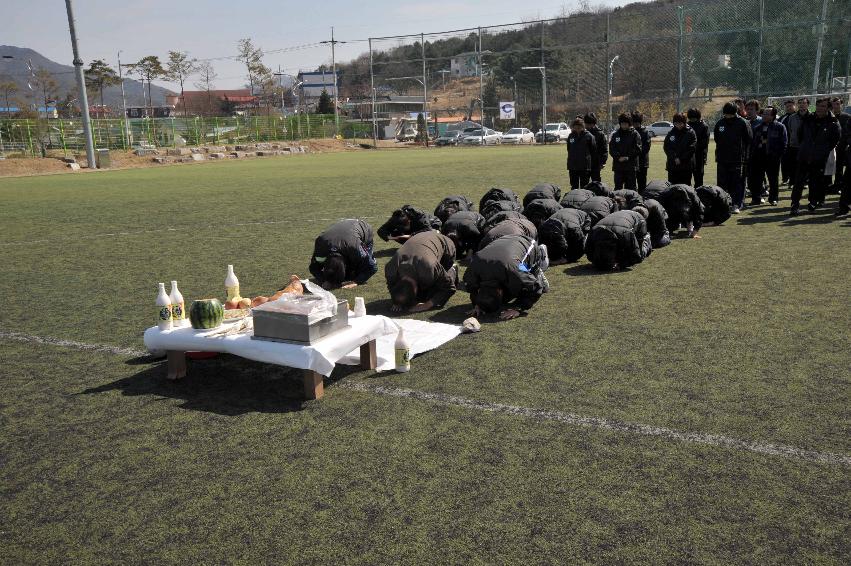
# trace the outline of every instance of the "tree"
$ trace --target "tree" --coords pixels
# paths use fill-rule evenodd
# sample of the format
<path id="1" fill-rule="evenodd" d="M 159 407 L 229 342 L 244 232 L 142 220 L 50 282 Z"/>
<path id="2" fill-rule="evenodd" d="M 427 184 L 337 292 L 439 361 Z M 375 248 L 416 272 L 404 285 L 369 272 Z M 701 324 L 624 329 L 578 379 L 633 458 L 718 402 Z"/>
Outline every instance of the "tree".
<path id="1" fill-rule="evenodd" d="M 18 87 L 16 83 L 10 80 L 6 81 L 0 82 L 0 93 L 4 98 L 7 117 L 11 117 L 10 102 L 10 98 L 15 95 L 19 91 Z"/>
<path id="2" fill-rule="evenodd" d="M 423 143 L 428 141 L 428 134 L 426 121 L 423 113 L 419 113 L 417 117 L 417 133 L 415 141 Z"/>
<path id="3" fill-rule="evenodd" d="M 237 60 L 241 62 L 246 66 L 248 82 L 251 96 L 254 96 L 255 85 L 263 83 L 265 79 L 271 77 L 271 70 L 262 63 L 263 53 L 261 49 L 254 46 L 250 38 L 245 38 L 238 41 L 238 49 Z"/>
<path id="4" fill-rule="evenodd" d="M 187 52 L 183 52 L 169 51 L 166 67 L 166 76 L 169 80 L 176 81 L 180 84 L 180 97 L 183 103 L 183 115 L 187 115 L 184 93 L 184 84 L 187 78 L 199 70 L 197 59 L 190 59 Z"/>
<path id="5" fill-rule="evenodd" d="M 199 89 L 204 90 L 207 94 L 207 109 L 206 111 L 208 115 L 212 113 L 212 96 L 211 91 L 215 88 L 214 81 L 218 78 L 211 63 L 206 60 L 198 65 L 198 69 L 199 81 L 193 84 Z"/>
<path id="6" fill-rule="evenodd" d="M 333 104 L 330 96 L 326 89 L 323 88 L 322 92 L 320 95 L 318 103 L 316 109 L 317 114 L 334 114 Z"/>
<path id="7" fill-rule="evenodd" d="M 75 92 L 67 92 L 62 100 L 57 103 L 57 109 L 60 117 L 65 118 L 69 118 L 74 117 L 77 113 L 76 103 L 77 101 L 77 96 Z"/>
<path id="8" fill-rule="evenodd" d="M 100 96 L 100 103 L 103 108 L 104 105 L 104 87 L 120 84 L 120 80 L 115 70 L 110 67 L 102 60 L 93 60 L 88 68 L 84 72 L 86 86 L 98 92 Z"/>
<path id="9" fill-rule="evenodd" d="M 34 95 L 39 104 L 45 109 L 45 114 L 47 117 L 47 109 L 50 103 L 55 103 L 58 97 L 58 85 L 50 72 L 43 68 L 39 68 L 32 76 L 31 83 Z"/>
<path id="10" fill-rule="evenodd" d="M 129 72 L 137 75 L 141 77 L 143 81 L 148 80 L 148 104 L 151 109 L 151 118 L 153 114 L 152 108 L 153 106 L 151 92 L 152 87 L 151 84 L 152 80 L 166 76 L 166 72 L 157 56 L 146 56 L 135 63 L 128 65 Z"/>

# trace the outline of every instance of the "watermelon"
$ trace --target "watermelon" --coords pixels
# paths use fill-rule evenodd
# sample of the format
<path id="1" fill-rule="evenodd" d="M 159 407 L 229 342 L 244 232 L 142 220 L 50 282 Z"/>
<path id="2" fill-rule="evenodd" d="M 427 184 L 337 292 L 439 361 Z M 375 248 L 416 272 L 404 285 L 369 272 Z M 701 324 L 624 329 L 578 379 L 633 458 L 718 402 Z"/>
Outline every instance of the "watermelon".
<path id="1" fill-rule="evenodd" d="M 211 299 L 193 300 L 189 310 L 189 317 L 192 328 L 197 329 L 212 329 L 221 325 L 223 320 L 224 312 L 223 306 L 218 299 Z"/>

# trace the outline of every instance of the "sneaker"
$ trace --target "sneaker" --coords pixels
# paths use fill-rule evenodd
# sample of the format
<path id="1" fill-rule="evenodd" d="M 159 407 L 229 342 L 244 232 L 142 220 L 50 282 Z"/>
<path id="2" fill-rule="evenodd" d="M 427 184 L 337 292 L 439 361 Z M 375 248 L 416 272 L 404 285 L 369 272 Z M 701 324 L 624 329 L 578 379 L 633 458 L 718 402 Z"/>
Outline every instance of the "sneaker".
<path id="1" fill-rule="evenodd" d="M 818 206 L 818 204 L 816 203 L 811 203 L 807 205 L 808 210 L 811 212 L 813 212 L 817 210 Z"/>
<path id="2" fill-rule="evenodd" d="M 741 212 L 739 207 L 733 207 L 732 212 L 732 214 L 740 214 L 740 212 Z"/>
<path id="3" fill-rule="evenodd" d="M 799 205 L 795 205 L 790 208 L 789 216 L 798 216 L 799 214 Z"/>
<path id="4" fill-rule="evenodd" d="M 770 200 L 769 199 L 768 204 L 772 206 L 776 206 L 778 203 L 778 201 L 776 200 Z"/>
<path id="5" fill-rule="evenodd" d="M 767 201 L 767 199 L 763 197 L 762 199 L 761 197 L 759 204 L 761 204 L 761 205 L 766 203 Z"/>

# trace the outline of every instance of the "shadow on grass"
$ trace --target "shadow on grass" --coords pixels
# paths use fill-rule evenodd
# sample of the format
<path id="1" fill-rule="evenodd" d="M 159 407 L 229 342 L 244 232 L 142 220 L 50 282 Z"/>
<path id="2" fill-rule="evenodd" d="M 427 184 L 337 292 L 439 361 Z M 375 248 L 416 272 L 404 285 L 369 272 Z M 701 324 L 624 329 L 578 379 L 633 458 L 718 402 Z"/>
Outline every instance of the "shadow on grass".
<path id="1" fill-rule="evenodd" d="M 829 224 L 836 220 L 833 207 L 825 207 L 812 212 L 808 211 L 804 208 L 798 216 L 789 216 L 789 209 L 774 209 L 770 211 L 776 213 L 770 216 L 767 213 L 759 215 L 754 214 L 738 219 L 738 224 L 743 225 L 754 225 L 768 223 L 782 223 L 779 225 L 788 227 L 791 226 L 817 224 Z"/>
<path id="2" fill-rule="evenodd" d="M 460 325 L 464 320 L 470 316 L 468 312 L 473 309 L 472 304 L 463 304 L 439 310 L 428 316 L 428 321 L 447 324 Z M 484 322 L 482 319 L 480 322 Z"/>
<path id="3" fill-rule="evenodd" d="M 167 380 L 165 363 L 156 363 L 129 377 L 82 391 L 85 395 L 116 391 L 128 396 L 148 396 L 183 400 L 180 408 L 229 416 L 235 416 L 250 413 L 284 413 L 302 410 L 306 402 L 303 397 L 302 371 L 248 360 L 223 354 L 215 358 L 203 360 L 187 360 L 187 377 L 174 381 Z M 326 378 L 325 384 L 328 388 L 343 378 L 363 370 L 355 366 L 338 366 L 330 378 Z M 128 365 L 139 365 L 145 357 L 128 360 Z"/>
<path id="4" fill-rule="evenodd" d="M 396 248 L 387 248 L 389 249 L 378 250 L 374 251 L 373 256 L 377 258 L 386 257 L 392 257 L 396 252 Z"/>
<path id="5" fill-rule="evenodd" d="M 598 276 L 615 275 L 621 273 L 629 273 L 632 268 L 621 269 L 608 271 L 603 271 L 599 270 L 589 263 L 585 263 L 583 264 L 574 264 L 564 270 L 563 273 L 570 276 Z"/>

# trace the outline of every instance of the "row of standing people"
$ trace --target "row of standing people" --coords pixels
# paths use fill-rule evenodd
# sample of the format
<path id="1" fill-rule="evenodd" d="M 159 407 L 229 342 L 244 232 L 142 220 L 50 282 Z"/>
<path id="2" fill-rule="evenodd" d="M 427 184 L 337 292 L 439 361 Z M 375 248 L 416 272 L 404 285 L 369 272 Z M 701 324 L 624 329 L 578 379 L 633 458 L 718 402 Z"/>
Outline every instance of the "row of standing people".
<path id="1" fill-rule="evenodd" d="M 478 209 L 463 195 L 445 197 L 432 214 L 411 205 L 401 206 L 377 232 L 381 239 L 403 244 L 385 266 L 385 280 L 394 311 L 420 312 L 442 307 L 461 286 L 458 259 L 469 263 L 463 277 L 463 287 L 470 295 L 474 314 L 498 313 L 501 319 L 511 319 L 530 309 L 550 286 L 544 274 L 549 265 L 576 262 L 584 255 L 600 270 L 625 269 L 643 261 L 655 249 L 671 243 L 671 234 L 682 227 L 690 237 L 696 237 L 701 225 L 711 222 L 718 224 L 729 218 L 730 198 L 719 187 L 694 188 L 655 180 L 646 187 L 644 196 L 632 190 L 613 191 L 601 182 L 591 181 L 585 188 L 570 191 L 562 197 L 559 186 L 541 183 L 528 192 L 522 201 L 511 189 L 493 188 L 481 198 Z M 311 274 L 326 288 L 349 287 L 365 282 L 378 271 L 373 252 L 372 228 L 363 220 L 349 218 L 333 225 L 317 237 L 310 265 Z"/>
<path id="2" fill-rule="evenodd" d="M 835 175 L 834 189 L 842 194 L 837 215 L 847 214 L 851 203 L 851 176 L 843 173 L 851 167 L 851 116 L 841 111 L 843 103 L 839 97 L 818 99 L 815 112 L 809 113 L 809 99 L 799 99 L 797 108 L 793 100 L 786 100 L 786 114 L 778 119 L 777 109 L 771 106 L 761 109 L 758 101 L 737 100 L 723 105 L 723 117 L 713 126 L 718 185 L 731 195 L 734 215 L 744 208 L 746 183 L 751 195 L 750 205 L 768 204 L 777 205 L 779 201 L 779 176 L 782 170 L 783 181 L 792 185 L 791 214 L 797 214 L 805 186 L 809 186 L 809 209 L 814 210 L 823 204 L 831 182 L 831 175 Z M 643 124 L 643 114 L 637 113 L 619 115 L 619 126 L 609 140 L 599 128 L 594 114 L 576 118 L 571 125 L 572 132 L 567 141 L 567 164 L 572 188 L 582 186 L 590 180 L 599 180 L 601 171 L 611 155 L 616 188 L 643 191 L 646 184 L 652 138 Z M 674 126 L 663 141 L 669 183 L 703 186 L 710 137 L 709 128 L 698 109 L 692 108 L 686 114 L 678 113 L 672 118 Z"/>

